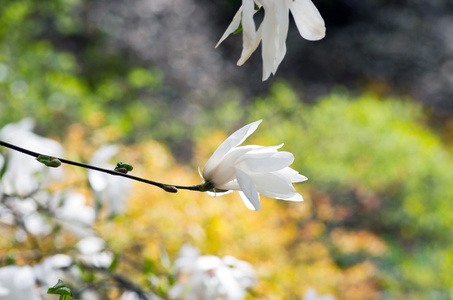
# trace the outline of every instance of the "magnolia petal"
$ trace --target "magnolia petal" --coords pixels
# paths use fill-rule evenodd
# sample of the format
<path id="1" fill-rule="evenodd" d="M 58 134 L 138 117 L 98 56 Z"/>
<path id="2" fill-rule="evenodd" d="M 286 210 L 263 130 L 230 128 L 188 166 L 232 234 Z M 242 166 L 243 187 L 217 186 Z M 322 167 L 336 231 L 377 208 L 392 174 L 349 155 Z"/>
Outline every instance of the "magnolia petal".
<path id="1" fill-rule="evenodd" d="M 325 35 L 325 24 L 323 19 L 319 12 L 311 0 L 285 0 L 289 2 L 289 7 L 290 9 L 298 29 L 302 37 L 308 40 L 313 40 L 313 41 L 322 39 Z"/>
<path id="2" fill-rule="evenodd" d="M 251 210 L 256 211 L 255 207 L 253 205 L 243 192 L 240 190 L 238 191 L 240 196 L 247 208 Z"/>
<path id="3" fill-rule="evenodd" d="M 294 192 L 286 194 L 269 193 L 267 192 L 268 193 L 263 193 L 263 196 L 276 199 L 288 201 L 300 202 L 304 201 L 302 197 L 299 193 Z"/>
<path id="4" fill-rule="evenodd" d="M 223 189 L 221 189 L 222 191 L 220 192 L 216 191 L 212 192 L 211 191 L 207 191 L 207 194 L 213 197 L 221 196 L 234 192 L 231 190 L 225 190 L 224 192 Z"/>
<path id="5" fill-rule="evenodd" d="M 246 173 L 241 170 L 237 168 L 236 169 L 236 176 L 238 183 L 240 186 L 245 196 L 251 203 L 255 210 L 259 211 L 261 207 L 259 199 L 259 195 L 255 186 L 255 184 L 252 179 Z M 247 204 L 244 200 L 244 202 L 247 207 Z"/>
<path id="6" fill-rule="evenodd" d="M 282 197 L 281 200 L 290 201 L 300 202 L 304 201 L 303 196 L 298 193 L 294 193 L 294 194 L 286 196 L 287 197 Z"/>
<path id="7" fill-rule="evenodd" d="M 241 6 L 235 15 L 232 21 L 222 36 L 218 42 L 215 47 L 216 48 L 232 33 L 236 31 L 239 27 L 241 23 L 241 22 L 243 7 Z"/>
<path id="8" fill-rule="evenodd" d="M 226 154 L 233 148 L 240 144 L 249 136 L 254 132 L 262 121 L 263 120 L 258 120 L 243 127 L 238 130 L 228 137 L 216 150 L 210 158 L 206 164 L 203 171 L 203 177 L 206 178 L 206 175 L 210 173 L 221 161 Z"/>
<path id="9" fill-rule="evenodd" d="M 281 143 L 281 144 L 274 146 L 261 146 L 258 148 L 253 150 L 253 153 L 268 152 L 277 152 L 277 150 L 283 147 L 284 143 Z"/>
<path id="10" fill-rule="evenodd" d="M 273 172 L 271 173 L 254 173 L 250 175 L 255 184 L 257 189 L 259 193 L 263 194 L 267 192 L 283 195 L 294 192 L 295 190 L 291 183 L 286 176 L 284 176 L 278 172 Z"/>
<path id="11" fill-rule="evenodd" d="M 216 167 L 209 172 L 204 172 L 205 180 L 210 181 L 214 183 L 216 187 L 218 187 L 234 179 L 235 177 L 235 170 L 234 168 L 238 159 L 246 153 L 258 148 L 262 148 L 262 146 L 251 145 L 249 146 L 244 146 L 235 148 L 231 150 L 224 156 Z"/>
<path id="12" fill-rule="evenodd" d="M 244 46 L 242 51 L 241 56 L 237 63 L 238 66 L 242 66 L 256 49 L 261 41 L 262 37 L 262 26 L 260 26 L 258 30 L 254 35 L 254 39 L 249 42 L 247 47 Z"/>
<path id="13" fill-rule="evenodd" d="M 274 76 L 276 72 L 285 55 L 287 50 L 286 45 L 286 39 L 288 34 L 289 24 L 289 11 L 288 2 L 284 1 L 278 5 L 275 5 L 275 12 L 278 24 L 278 34 L 277 51 L 276 55 L 274 59 L 273 72 Z"/>
<path id="14" fill-rule="evenodd" d="M 283 175 L 288 177 L 292 183 L 301 182 L 308 180 L 308 178 L 300 174 L 295 170 L 289 167 L 288 167 L 279 171 L 279 173 Z"/>
<path id="15" fill-rule="evenodd" d="M 223 185 L 217 187 L 220 189 L 223 190 L 240 190 L 241 188 L 236 180 L 232 181 L 231 181 Z"/>
<path id="16" fill-rule="evenodd" d="M 253 46 L 255 43 L 256 30 L 255 23 L 253 17 L 255 13 L 255 9 L 253 0 L 242 0 L 243 4 L 242 21 L 243 44 L 243 49 L 253 48 Z"/>
<path id="17" fill-rule="evenodd" d="M 293 163 L 294 159 L 294 155 L 289 152 L 284 151 L 282 152 L 274 152 L 276 153 L 268 152 L 263 152 L 259 153 L 255 152 L 253 153 L 249 152 L 243 155 L 240 162 L 238 162 L 237 166 L 242 169 L 247 171 L 263 173 L 264 172 L 273 172 L 281 170 Z"/>
<path id="18" fill-rule="evenodd" d="M 265 15 L 262 24 L 262 48 L 263 70 L 263 75 L 262 79 L 263 81 L 267 80 L 274 69 L 274 61 L 277 57 L 278 45 L 278 41 L 279 27 L 277 18 L 274 12 L 274 2 L 269 1 L 266 5 L 263 1 L 263 5 L 265 9 Z"/>

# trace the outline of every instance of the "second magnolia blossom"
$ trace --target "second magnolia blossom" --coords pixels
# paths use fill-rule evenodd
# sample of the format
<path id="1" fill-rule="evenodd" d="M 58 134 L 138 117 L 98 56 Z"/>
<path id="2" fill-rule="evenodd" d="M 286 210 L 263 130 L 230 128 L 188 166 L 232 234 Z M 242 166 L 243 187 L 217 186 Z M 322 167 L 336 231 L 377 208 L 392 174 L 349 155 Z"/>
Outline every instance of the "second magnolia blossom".
<path id="1" fill-rule="evenodd" d="M 288 166 L 294 162 L 294 157 L 292 153 L 284 151 L 278 151 L 283 145 L 265 147 L 257 145 L 242 146 L 238 147 L 244 140 L 254 132 L 263 120 L 259 120 L 243 127 L 235 132 L 230 136 L 221 144 L 208 161 L 205 166 L 202 175 L 208 184 L 213 186 L 212 192 L 219 193 L 235 190 L 238 190 L 246 206 L 252 210 L 259 210 L 261 207 L 259 194 L 272 198 L 293 201 L 303 201 L 302 196 L 295 191 L 292 183 L 305 181 L 307 178 Z"/>
<path id="2" fill-rule="evenodd" d="M 289 12 L 291 11 L 299 32 L 303 38 L 314 41 L 322 39 L 325 35 L 325 23 L 318 10 L 310 0 L 242 0 L 242 5 L 234 17 L 231 23 L 221 38 L 216 47 L 232 33 L 238 30 L 242 25 L 243 39 L 243 48 L 241 56 L 237 64 L 242 65 L 256 49 L 262 40 L 263 76 L 263 81 L 267 80 L 271 73 L 275 75 L 278 67 L 286 53 L 286 38 L 288 34 L 289 22 Z M 257 31 L 256 28 L 254 18 L 256 11 L 255 7 L 264 8 L 265 14 L 263 20 Z"/>

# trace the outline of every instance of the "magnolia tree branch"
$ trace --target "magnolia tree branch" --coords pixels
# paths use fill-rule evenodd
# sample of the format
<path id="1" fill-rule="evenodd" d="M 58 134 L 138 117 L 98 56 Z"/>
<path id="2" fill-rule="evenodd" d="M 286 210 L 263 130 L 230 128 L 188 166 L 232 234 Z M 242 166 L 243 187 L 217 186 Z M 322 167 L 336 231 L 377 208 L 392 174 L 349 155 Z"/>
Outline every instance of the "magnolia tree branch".
<path id="1" fill-rule="evenodd" d="M 116 176 L 126 177 L 127 178 L 145 183 L 156 186 L 162 189 L 167 192 L 176 193 L 180 189 L 196 191 L 203 192 L 211 190 L 213 187 L 211 182 L 205 182 L 201 184 L 189 186 L 185 186 L 166 184 L 154 181 L 149 180 L 124 173 L 119 171 L 102 168 L 61 158 L 58 158 L 47 155 L 42 154 L 25 149 L 5 142 L 0 140 L 0 145 L 19 152 L 32 156 L 36 158 L 41 162 L 40 158 L 48 159 L 51 162 L 56 162 L 58 161 L 64 164 L 72 165 L 101 172 Z M 44 163 L 46 165 L 52 167 L 58 167 L 59 165 L 55 165 Z"/>

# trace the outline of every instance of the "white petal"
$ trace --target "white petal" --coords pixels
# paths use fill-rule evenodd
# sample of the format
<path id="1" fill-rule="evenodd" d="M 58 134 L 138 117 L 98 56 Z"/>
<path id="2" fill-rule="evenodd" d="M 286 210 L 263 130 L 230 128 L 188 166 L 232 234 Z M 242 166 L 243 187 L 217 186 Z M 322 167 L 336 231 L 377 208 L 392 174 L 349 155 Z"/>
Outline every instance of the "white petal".
<path id="1" fill-rule="evenodd" d="M 241 6 L 234 17 L 232 21 L 220 39 L 216 45 L 215 48 L 217 48 L 221 42 L 223 42 L 230 34 L 234 32 L 238 29 L 241 22 L 243 7 Z"/>
<path id="2" fill-rule="evenodd" d="M 243 45 L 243 49 L 241 55 L 241 56 L 237 63 L 238 66 L 242 66 L 256 49 L 261 41 L 262 37 L 262 26 L 260 26 L 257 32 L 254 34 L 253 39 L 251 39 L 247 42 L 247 46 Z"/>
<path id="3" fill-rule="evenodd" d="M 243 42 L 243 46 L 244 48 L 249 46 L 249 45 L 254 39 L 256 33 L 256 29 L 255 24 L 253 17 L 255 13 L 254 3 L 253 0 L 243 0 L 243 6 L 242 4 L 243 9 L 242 16 Z"/>
<path id="4" fill-rule="evenodd" d="M 239 169 L 236 169 L 236 176 L 238 183 L 240 186 L 244 194 L 246 199 L 248 199 L 251 203 L 255 210 L 260 210 L 261 207 L 259 199 L 259 195 L 256 188 L 254 183 L 250 177 L 244 172 Z M 249 209 L 248 203 L 245 200 L 244 202 Z"/>
<path id="5" fill-rule="evenodd" d="M 272 1 L 269 7 L 265 6 L 265 15 L 262 24 L 262 48 L 263 70 L 263 76 L 262 80 L 264 81 L 268 79 L 274 68 L 274 61 L 277 56 L 278 46 L 278 23 L 277 18 L 274 12 L 273 6 L 274 6 Z"/>
<path id="6" fill-rule="evenodd" d="M 243 0 L 243 6 L 244 8 L 242 16 L 243 42 L 243 47 L 240 59 L 238 60 L 237 65 L 240 66 L 245 63 L 245 62 L 256 49 L 261 41 L 261 28 L 256 32 L 255 22 L 253 18 L 255 12 L 255 5 L 253 0 Z"/>
<path id="7" fill-rule="evenodd" d="M 296 171 L 289 167 L 288 167 L 279 171 L 279 173 L 283 175 L 288 177 L 292 183 L 301 182 L 306 181 L 308 178 L 300 174 Z"/>
<path id="8" fill-rule="evenodd" d="M 285 152 L 274 152 L 276 153 L 268 152 L 249 152 L 243 155 L 237 165 L 237 166 L 243 170 L 248 170 L 252 172 L 273 172 L 281 170 L 285 168 L 289 165 L 294 161 L 294 156 L 292 153 L 283 151 Z"/>
<path id="9" fill-rule="evenodd" d="M 218 187 L 219 189 L 226 190 L 239 190 L 241 189 L 237 181 L 235 180 L 236 181 L 231 181 L 225 184 Z"/>
<path id="10" fill-rule="evenodd" d="M 304 201 L 302 196 L 298 193 L 294 192 L 295 193 L 290 193 L 286 195 L 281 195 L 273 197 L 270 197 L 276 199 L 288 201 L 300 202 Z"/>
<path id="11" fill-rule="evenodd" d="M 295 190 L 288 178 L 284 176 L 278 172 L 274 172 L 272 173 L 256 173 L 250 174 L 254 182 L 259 193 L 263 194 L 268 193 L 274 193 L 280 195 L 285 195 L 294 192 Z"/>
<path id="12" fill-rule="evenodd" d="M 282 1 L 279 5 L 275 5 L 277 22 L 278 22 L 278 38 L 277 51 L 276 55 L 274 59 L 273 72 L 271 72 L 275 75 L 279 65 L 282 61 L 286 53 L 286 39 L 288 34 L 289 22 L 289 9 L 287 1 Z"/>
<path id="13" fill-rule="evenodd" d="M 239 194 L 244 203 L 248 209 L 255 211 L 256 210 L 252 203 L 249 200 L 244 193 L 245 192 L 239 191 Z"/>
<path id="14" fill-rule="evenodd" d="M 287 0 L 292 14 L 298 29 L 302 37 L 308 40 L 318 40 L 322 39 L 325 35 L 325 24 L 323 19 L 319 12 L 311 0 Z"/>
<path id="15" fill-rule="evenodd" d="M 260 146 L 260 148 L 255 149 L 254 148 L 253 153 L 268 152 L 274 152 L 274 153 L 278 151 L 278 149 L 282 148 L 284 144 L 283 142 L 282 144 L 275 146 Z"/>
<path id="16" fill-rule="evenodd" d="M 282 200 L 291 201 L 300 202 L 304 201 L 302 195 L 301 195 L 298 193 L 294 193 L 293 195 L 285 196 L 287 197 L 282 197 L 281 201 Z"/>
<path id="17" fill-rule="evenodd" d="M 220 162 L 225 155 L 233 148 L 240 144 L 249 136 L 254 132 L 262 121 L 263 120 L 258 120 L 241 128 L 228 137 L 216 150 L 210 158 L 206 164 L 203 171 L 203 177 L 205 178 Z"/>
<path id="18" fill-rule="evenodd" d="M 245 154 L 249 152 L 258 148 L 262 148 L 262 146 L 252 145 L 248 146 L 243 146 L 235 148 L 229 151 L 217 165 L 209 172 L 204 172 L 205 179 L 214 183 L 216 187 L 221 188 L 219 187 L 223 185 L 236 178 L 234 168 L 240 158 Z"/>
<path id="19" fill-rule="evenodd" d="M 209 191 L 207 191 L 208 195 L 215 197 L 220 196 L 222 196 L 233 192 L 232 190 L 228 190 L 224 189 L 227 191 L 218 192 L 218 191 L 213 192 Z"/>

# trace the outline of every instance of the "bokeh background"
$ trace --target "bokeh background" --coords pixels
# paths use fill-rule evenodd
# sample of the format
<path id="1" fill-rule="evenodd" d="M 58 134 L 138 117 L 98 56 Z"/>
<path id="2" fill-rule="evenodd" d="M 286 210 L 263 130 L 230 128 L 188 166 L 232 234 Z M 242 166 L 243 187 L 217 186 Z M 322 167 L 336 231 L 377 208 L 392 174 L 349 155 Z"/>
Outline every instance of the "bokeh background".
<path id="1" fill-rule="evenodd" d="M 170 194 L 142 183 L 134 183 L 125 211 L 114 217 L 98 216 L 95 228 L 117 253 L 122 253 L 137 264 L 151 264 L 156 272 L 162 268 L 162 252 L 173 261 L 181 246 L 188 243 L 200 248 L 203 254 L 231 255 L 251 263 L 257 272 L 259 283 L 248 297 L 252 299 L 300 299 L 309 286 L 342 299 L 453 299 L 453 154 L 453 5 L 452 1 L 314 0 L 326 22 L 327 36 L 319 42 L 303 41 L 292 21 L 287 42 L 288 52 L 276 75 L 261 83 L 262 62 L 259 48 L 244 66 L 236 67 L 242 44 L 241 35 L 231 36 L 215 50 L 215 45 L 240 5 L 240 1 L 174 0 L 48 0 L 4 0 L 0 8 L 0 127 L 30 117 L 36 122 L 36 133 L 60 142 L 65 150 L 64 157 L 88 163 L 96 150 L 107 144 L 122 145 L 116 159 L 133 163 L 135 175 L 173 184 L 196 184 L 201 182 L 197 170 L 228 135 L 245 124 L 260 119 L 265 120 L 248 142 L 265 145 L 285 143 L 284 150 L 293 152 L 296 158 L 293 167 L 310 180 L 296 186 L 306 202 L 293 203 L 263 198 L 261 212 L 248 211 L 237 194 L 213 198 L 204 194 L 186 191 Z M 16 241 L 14 234 L 2 234 L 0 252 L 0 264 L 7 265 L 13 257 L 17 264 L 35 264 L 46 255 L 30 258 L 24 254 L 32 245 L 29 240 Z M 87 186 L 87 172 L 64 166 L 65 184 L 86 195 L 90 205 L 96 201 Z M 142 273 L 124 265 L 122 270 L 146 288 L 150 284 Z M 55 246 L 50 237 L 42 240 L 41 251 L 54 253 Z M 68 245 L 76 238 L 66 238 Z"/>

